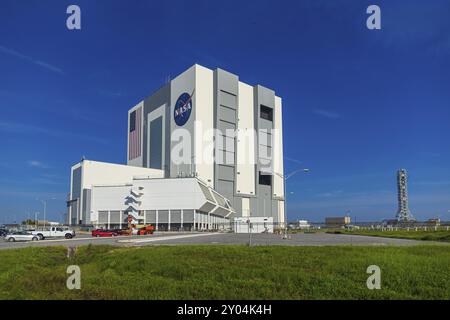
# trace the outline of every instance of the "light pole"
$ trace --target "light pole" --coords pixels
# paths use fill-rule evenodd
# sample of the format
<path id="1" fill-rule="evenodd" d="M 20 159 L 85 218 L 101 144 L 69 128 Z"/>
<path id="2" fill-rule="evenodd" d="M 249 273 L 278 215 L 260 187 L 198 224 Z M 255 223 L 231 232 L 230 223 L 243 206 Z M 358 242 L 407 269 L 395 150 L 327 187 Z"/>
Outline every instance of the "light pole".
<path id="1" fill-rule="evenodd" d="M 60 215 L 60 220 L 62 225 L 66 224 L 65 223 L 65 221 L 64 217 L 65 213 L 63 212 L 61 212 Z"/>
<path id="2" fill-rule="evenodd" d="M 38 225 L 38 221 L 37 218 L 38 220 L 37 216 L 41 213 L 38 212 L 35 212 L 35 228 L 37 231 Z"/>
<path id="3" fill-rule="evenodd" d="M 46 226 L 46 212 L 47 204 L 47 200 L 45 200 L 35 199 L 41 202 L 43 204 L 44 208 L 43 214 L 44 216 L 43 221 L 44 219 L 44 230 Z M 54 200 L 57 198 L 52 198 L 49 200 Z"/>
<path id="4" fill-rule="evenodd" d="M 43 221 L 44 219 L 43 223 L 44 221 L 43 225 L 44 224 L 43 228 L 45 231 L 46 223 L 46 211 L 47 201 L 45 200 L 40 200 L 42 204 L 43 202 L 44 207 L 43 216 L 44 214 Z"/>
<path id="5" fill-rule="evenodd" d="M 284 196 L 285 200 L 284 207 L 284 234 L 283 239 L 287 239 L 288 238 L 287 233 L 287 200 L 286 185 L 286 181 L 291 177 L 300 172 L 307 173 L 310 171 L 308 168 L 300 168 L 296 170 L 295 170 L 290 173 L 286 175 L 285 175 L 278 173 L 274 173 L 283 179 L 284 189 Z"/>

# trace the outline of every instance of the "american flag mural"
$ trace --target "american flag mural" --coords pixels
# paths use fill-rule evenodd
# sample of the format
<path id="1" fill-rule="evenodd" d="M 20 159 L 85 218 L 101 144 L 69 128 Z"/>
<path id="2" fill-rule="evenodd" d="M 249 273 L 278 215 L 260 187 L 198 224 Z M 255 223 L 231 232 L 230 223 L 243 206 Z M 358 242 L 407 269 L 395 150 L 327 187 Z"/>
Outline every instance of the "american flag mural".
<path id="1" fill-rule="evenodd" d="M 142 107 L 141 107 L 130 113 L 129 122 L 129 133 L 128 148 L 129 160 L 131 160 L 141 156 L 142 126 L 141 127 L 142 117 Z"/>

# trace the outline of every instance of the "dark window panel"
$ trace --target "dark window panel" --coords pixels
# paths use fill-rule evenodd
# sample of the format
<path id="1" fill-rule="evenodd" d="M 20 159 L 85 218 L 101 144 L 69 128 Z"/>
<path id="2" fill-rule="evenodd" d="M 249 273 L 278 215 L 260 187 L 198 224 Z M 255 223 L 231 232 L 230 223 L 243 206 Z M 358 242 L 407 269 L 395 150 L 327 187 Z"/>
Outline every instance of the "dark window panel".
<path id="1" fill-rule="evenodd" d="M 273 109 L 263 105 L 260 105 L 260 116 L 261 118 L 269 121 L 273 121 Z"/>
<path id="2" fill-rule="evenodd" d="M 259 184 L 262 185 L 266 185 L 271 186 L 272 184 L 272 176 L 269 174 L 263 174 L 260 170 L 259 175 Z"/>
<path id="3" fill-rule="evenodd" d="M 130 126 L 130 132 L 131 132 L 135 131 L 136 127 L 136 111 L 133 111 L 130 115 L 130 123 L 129 128 Z"/>

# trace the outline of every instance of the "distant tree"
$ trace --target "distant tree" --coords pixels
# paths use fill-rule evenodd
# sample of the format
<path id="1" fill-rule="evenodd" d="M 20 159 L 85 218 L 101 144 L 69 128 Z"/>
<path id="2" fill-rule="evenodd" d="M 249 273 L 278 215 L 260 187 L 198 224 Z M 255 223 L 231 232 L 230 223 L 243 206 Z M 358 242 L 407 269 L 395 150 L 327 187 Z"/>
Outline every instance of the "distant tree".
<path id="1" fill-rule="evenodd" d="M 37 222 L 34 220 L 28 219 L 23 221 L 20 223 L 23 225 L 33 225 Z"/>

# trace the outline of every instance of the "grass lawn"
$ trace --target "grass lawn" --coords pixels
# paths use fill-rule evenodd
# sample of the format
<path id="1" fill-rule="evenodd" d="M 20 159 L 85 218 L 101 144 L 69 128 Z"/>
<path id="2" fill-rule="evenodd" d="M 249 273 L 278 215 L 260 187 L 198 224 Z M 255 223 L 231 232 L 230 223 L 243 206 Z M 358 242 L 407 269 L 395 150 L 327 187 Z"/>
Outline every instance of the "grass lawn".
<path id="1" fill-rule="evenodd" d="M 122 248 L 107 246 L 85 246 L 79 248 L 75 257 L 66 259 L 66 249 L 62 247 L 29 248 L 0 251 L 0 299 L 450 299 L 450 248 L 446 246 L 427 245 L 410 247 L 335 247 L 294 247 L 196 246 L 158 246 L 135 248 Z M 79 265 L 81 269 L 81 290 L 67 290 L 66 285 L 66 269 L 68 265 Z M 381 290 L 370 290 L 366 288 L 367 267 L 374 264 L 381 268 Z"/>
<path id="2" fill-rule="evenodd" d="M 437 241 L 450 242 L 450 230 L 440 229 L 436 231 L 428 230 L 429 231 L 420 230 L 416 231 L 412 230 L 406 231 L 407 230 L 389 231 L 367 230 L 363 230 L 345 231 L 347 230 L 334 231 L 331 233 L 338 233 L 358 235 L 376 236 L 380 237 L 397 238 L 409 239 L 420 240 Z"/>

